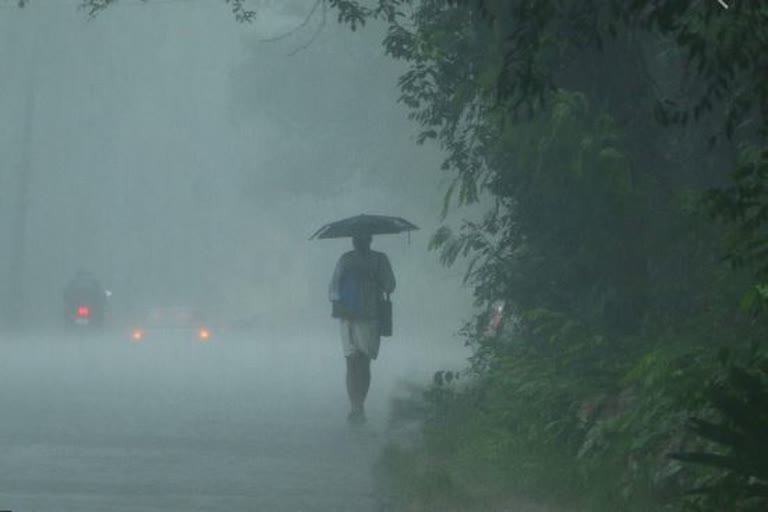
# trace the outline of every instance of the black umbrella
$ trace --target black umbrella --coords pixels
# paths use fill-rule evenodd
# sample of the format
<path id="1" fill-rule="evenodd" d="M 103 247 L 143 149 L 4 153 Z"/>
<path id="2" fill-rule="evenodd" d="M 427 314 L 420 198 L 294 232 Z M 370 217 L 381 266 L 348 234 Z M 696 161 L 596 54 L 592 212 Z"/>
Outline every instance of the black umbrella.
<path id="1" fill-rule="evenodd" d="M 313 234 L 310 239 L 340 238 L 361 235 L 394 234 L 409 231 L 420 229 L 413 224 L 402 218 L 398 217 L 379 215 L 371 215 L 363 214 L 341 220 L 324 225 Z"/>

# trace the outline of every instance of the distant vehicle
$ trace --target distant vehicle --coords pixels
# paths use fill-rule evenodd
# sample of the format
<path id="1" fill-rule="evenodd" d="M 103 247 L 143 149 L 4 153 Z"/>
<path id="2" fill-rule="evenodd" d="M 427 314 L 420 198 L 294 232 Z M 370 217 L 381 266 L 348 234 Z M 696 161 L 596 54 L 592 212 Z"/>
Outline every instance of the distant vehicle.
<path id="1" fill-rule="evenodd" d="M 101 327 L 103 324 L 103 317 L 91 305 L 83 303 L 84 304 L 78 304 L 68 309 L 68 317 L 71 324 L 77 327 Z"/>
<path id="2" fill-rule="evenodd" d="M 212 333 L 207 320 L 200 310 L 187 307 L 175 306 L 171 307 L 160 307 L 149 310 L 143 319 L 131 329 L 130 335 L 132 342 L 154 341 L 156 340 L 160 342 L 171 339 L 180 339 L 204 342 L 212 339 Z"/>
<path id="3" fill-rule="evenodd" d="M 77 328 L 101 328 L 104 323 L 108 300 L 111 295 L 110 291 L 105 289 L 97 279 L 85 271 L 79 271 L 64 289 L 63 298 L 67 322 Z"/>

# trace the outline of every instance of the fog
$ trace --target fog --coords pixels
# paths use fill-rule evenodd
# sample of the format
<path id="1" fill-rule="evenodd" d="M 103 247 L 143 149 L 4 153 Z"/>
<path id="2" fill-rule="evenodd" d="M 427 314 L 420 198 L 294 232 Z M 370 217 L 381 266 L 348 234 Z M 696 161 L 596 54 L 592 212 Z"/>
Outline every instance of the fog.
<path id="1" fill-rule="evenodd" d="M 1 366 L 4 420 L 0 426 L 0 510 L 373 510 L 376 500 L 369 470 L 386 437 L 390 401 L 406 382 L 427 383 L 433 370 L 462 364 L 467 352 L 455 334 L 471 311 L 471 293 L 461 285 L 461 268 L 445 269 L 427 249 L 429 237 L 440 222 L 443 188 L 438 148 L 415 145 L 415 127 L 397 101 L 398 64 L 382 55 L 380 27 L 354 33 L 319 15 L 303 23 L 314 1 L 262 2 L 256 22 L 238 25 L 223 1 L 122 1 L 92 20 L 72 0 L 37 0 L 20 10 L 14 2 L 0 2 L 0 257 L 4 304 Z M 307 240 L 320 225 L 363 212 L 401 216 L 421 227 L 412 233 L 374 237 L 373 248 L 388 253 L 398 282 L 394 303 L 394 337 L 383 341 L 380 357 L 374 363 L 367 429 L 352 432 L 345 422 L 347 403 L 338 322 L 332 319 L 327 287 L 338 256 L 351 248 L 350 239 Z M 74 332 L 66 322 L 62 299 L 63 288 L 79 269 L 93 273 L 112 293 L 101 333 Z M 207 344 L 165 334 L 132 344 L 130 330 L 145 321 L 148 311 L 173 306 L 203 311 L 214 333 Z"/>
<path id="2" fill-rule="evenodd" d="M 328 322 L 325 289 L 336 257 L 349 248 L 349 240 L 308 242 L 309 235 L 326 222 L 361 213 L 399 214 L 422 228 L 410 236 L 377 237 L 373 246 L 389 254 L 401 285 L 396 308 L 404 331 L 447 336 L 458 322 L 444 322 L 466 313 L 468 293 L 460 288 L 460 272 L 443 269 L 426 249 L 429 234 L 438 225 L 442 193 L 438 150 L 413 144 L 415 127 L 397 101 L 398 65 L 382 54 L 376 29 L 353 33 L 329 19 L 313 39 L 319 20 L 274 43 L 263 40 L 288 33 L 301 23 L 313 2 L 266 3 L 254 25 L 235 24 L 229 9 L 215 2 L 122 2 L 92 20 L 71 1 L 41 2 L 20 10 L 4 4 L 2 11 L 2 145 L 2 240 L 12 239 L 20 168 L 28 169 L 29 189 L 22 278 L 24 295 L 6 298 L 21 305 L 24 326 L 47 325 L 60 307 L 60 289 L 78 268 L 92 271 L 114 292 L 115 311 L 130 311 L 150 303 L 196 304 L 228 317 L 258 315 L 263 325 L 313 330 Z M 12 244 L 3 244 L 3 260 L 11 260 Z"/>

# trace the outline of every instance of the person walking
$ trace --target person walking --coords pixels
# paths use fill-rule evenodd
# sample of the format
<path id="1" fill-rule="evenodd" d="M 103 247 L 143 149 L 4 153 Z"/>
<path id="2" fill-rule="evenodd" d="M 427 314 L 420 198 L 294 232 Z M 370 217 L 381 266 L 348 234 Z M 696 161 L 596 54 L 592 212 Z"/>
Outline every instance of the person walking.
<path id="1" fill-rule="evenodd" d="M 333 307 L 332 315 L 340 321 L 342 348 L 346 361 L 346 387 L 351 409 L 347 418 L 351 424 L 360 424 L 366 421 L 364 403 L 370 386 L 371 376 L 370 369 L 371 361 L 377 358 L 380 345 L 380 336 L 379 307 L 382 300 L 394 291 L 396 282 L 389 260 L 385 253 L 371 250 L 372 235 L 368 234 L 357 234 L 352 237 L 353 250 L 345 253 L 338 259 L 329 288 L 329 297 Z"/>

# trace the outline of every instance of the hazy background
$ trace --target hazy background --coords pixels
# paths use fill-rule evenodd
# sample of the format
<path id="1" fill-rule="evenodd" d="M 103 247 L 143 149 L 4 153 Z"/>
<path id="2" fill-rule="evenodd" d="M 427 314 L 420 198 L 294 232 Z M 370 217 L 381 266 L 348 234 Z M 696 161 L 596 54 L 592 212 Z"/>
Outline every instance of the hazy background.
<path id="1" fill-rule="evenodd" d="M 396 336 L 457 344 L 452 335 L 472 304 L 469 291 L 460 286 L 461 270 L 440 268 L 436 255 L 426 250 L 430 233 L 438 225 L 442 196 L 439 150 L 414 145 L 415 125 L 406 119 L 406 109 L 396 103 L 398 64 L 383 56 L 377 26 L 356 32 L 338 26 L 331 12 L 315 38 L 322 17 L 319 10 L 306 26 L 277 42 L 263 42 L 299 26 L 315 1 L 260 2 L 260 17 L 251 25 L 237 24 L 225 3 L 213 0 L 157 0 L 144 4 L 135 0 L 123 0 L 93 20 L 76 8 L 77 0 L 37 0 L 21 11 L 13 0 L 0 3 L 0 262 L 10 261 L 19 168 L 28 168 L 30 182 L 23 287 L 22 307 L 25 326 L 51 326 L 60 319 L 61 288 L 79 267 L 93 271 L 113 293 L 113 321 L 128 323 L 145 308 L 157 305 L 196 305 L 213 312 L 223 323 L 255 315 L 260 326 L 275 332 L 336 333 L 325 294 L 336 257 L 351 246 L 349 240 L 306 240 L 324 222 L 364 212 L 401 215 L 423 228 L 410 236 L 376 237 L 373 248 L 388 252 L 398 279 L 395 307 Z M 7 263 L 0 268 L 9 280 Z"/>
<path id="2" fill-rule="evenodd" d="M 2 300 L 0 359 L 0 509 L 49 511 L 296 510 L 360 511 L 381 509 L 371 468 L 384 442 L 404 430 L 391 429 L 393 397 L 408 397 L 437 370 L 460 367 L 468 352 L 455 333 L 471 309 L 471 294 L 461 286 L 461 269 L 444 269 L 426 248 L 443 206 L 439 150 L 414 144 L 415 128 L 397 101 L 398 64 L 382 56 L 380 27 L 353 33 L 328 16 L 324 27 L 320 11 L 303 28 L 275 42 L 264 42 L 301 26 L 315 0 L 255 2 L 260 17 L 251 25 L 238 24 L 222 0 L 122 0 L 93 20 L 77 8 L 77 0 L 34 0 L 22 10 L 15 1 L 0 0 L 0 276 Z M 422 228 L 410 235 L 375 237 L 374 248 L 388 253 L 398 280 L 394 301 L 395 336 L 384 341 L 366 406 L 369 422 L 358 430 L 347 426 L 348 404 L 337 321 L 331 320 L 326 288 L 338 256 L 351 248 L 350 239 L 311 241 L 307 238 L 326 222 L 361 213 L 399 214 Z M 93 272 L 113 294 L 104 333 L 63 331 L 62 288 L 79 268 Z M 159 305 L 201 308 L 213 322 L 213 335 L 207 344 L 174 332 L 151 333 L 139 343 L 129 343 L 128 330 Z M 22 175 L 28 183 L 26 228 L 22 244 L 18 237 Z M 226 330 L 246 319 L 254 320 L 250 330 Z M 23 265 L 13 266 L 21 248 Z"/>

